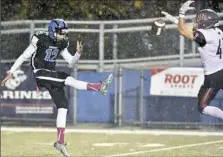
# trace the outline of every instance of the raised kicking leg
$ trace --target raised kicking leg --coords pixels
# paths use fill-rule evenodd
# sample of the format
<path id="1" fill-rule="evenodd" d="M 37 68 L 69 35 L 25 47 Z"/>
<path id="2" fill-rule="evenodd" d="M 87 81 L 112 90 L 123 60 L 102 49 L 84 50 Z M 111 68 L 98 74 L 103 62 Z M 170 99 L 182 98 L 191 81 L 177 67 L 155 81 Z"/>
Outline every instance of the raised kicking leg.
<path id="1" fill-rule="evenodd" d="M 53 85 L 58 86 L 58 85 L 62 86 L 67 85 L 65 86 L 70 86 L 79 90 L 91 90 L 100 92 L 103 96 L 104 95 L 107 93 L 108 86 L 112 83 L 113 75 L 113 74 L 108 75 L 108 77 L 101 83 L 91 83 L 83 81 L 78 80 L 74 78 L 63 72 L 49 71 L 44 70 L 40 70 L 35 74 L 37 79 L 43 81 L 45 80 L 47 82 L 49 81 L 53 83 Z"/>
<path id="2" fill-rule="evenodd" d="M 113 78 L 113 75 L 111 74 L 101 83 L 90 83 L 74 79 L 73 77 L 69 76 L 65 79 L 65 84 L 66 86 L 70 86 L 77 89 L 82 90 L 89 90 L 98 91 L 103 95 L 105 95 L 107 92 L 108 87 L 111 83 Z"/>

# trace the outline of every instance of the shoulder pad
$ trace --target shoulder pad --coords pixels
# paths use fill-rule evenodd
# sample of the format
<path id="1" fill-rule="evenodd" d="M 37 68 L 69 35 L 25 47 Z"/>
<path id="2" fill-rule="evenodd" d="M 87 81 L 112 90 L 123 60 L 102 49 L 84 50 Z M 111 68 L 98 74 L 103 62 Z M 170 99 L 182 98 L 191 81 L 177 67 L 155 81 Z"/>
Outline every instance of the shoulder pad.
<path id="1" fill-rule="evenodd" d="M 34 35 L 37 36 L 42 36 L 47 35 L 48 37 L 48 32 L 44 31 L 37 31 L 37 33 L 36 31 Z"/>

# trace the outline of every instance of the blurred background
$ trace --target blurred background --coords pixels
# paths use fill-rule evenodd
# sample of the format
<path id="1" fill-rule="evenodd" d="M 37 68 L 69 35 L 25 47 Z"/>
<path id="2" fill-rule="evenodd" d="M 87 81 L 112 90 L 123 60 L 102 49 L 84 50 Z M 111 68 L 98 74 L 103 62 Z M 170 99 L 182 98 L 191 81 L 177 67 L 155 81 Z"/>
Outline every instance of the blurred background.
<path id="1" fill-rule="evenodd" d="M 197 111 L 197 100 L 196 95 L 203 79 L 203 72 L 201 68 L 200 59 L 197 53 L 195 44 L 179 35 L 177 31 L 177 26 L 168 21 L 161 15 L 161 11 L 165 11 L 175 16 L 178 16 L 178 11 L 184 0 L 164 0 L 160 1 L 154 0 L 105 0 L 101 1 L 97 0 L 82 1 L 78 0 L 1 0 L 1 80 L 5 73 L 27 46 L 34 32 L 41 30 L 47 30 L 47 25 L 50 20 L 56 18 L 64 18 L 68 23 L 69 27 L 70 53 L 74 54 L 76 46 L 76 40 L 81 39 L 84 44 L 84 52 L 78 64 L 73 68 L 69 67 L 62 59 L 58 60 L 58 69 L 66 71 L 76 78 L 86 81 L 93 82 L 98 82 L 102 80 L 111 72 L 115 75 L 114 81 L 107 96 L 102 96 L 94 92 L 78 91 L 74 89 L 66 88 L 70 106 L 68 121 L 68 125 L 89 124 L 89 123 L 110 125 L 113 126 L 139 126 L 149 128 L 179 128 L 199 128 L 202 126 L 218 128 L 222 126 L 222 121 L 208 116 L 202 115 Z M 46 125 L 50 126 L 55 125 L 56 111 L 55 107 L 46 91 L 37 92 L 35 82 L 33 78 L 29 63 L 25 63 L 15 74 L 14 78 L 1 88 L 1 119 L 4 125 Z M 193 22 L 194 14 L 201 9 L 208 8 L 214 9 L 219 15 L 221 26 L 223 21 L 223 1 L 219 0 L 196 0 L 196 11 L 189 13 L 187 22 Z M 157 18 L 161 18 L 166 21 L 166 28 L 161 36 L 155 36 L 151 34 L 151 25 Z M 219 91 L 218 97 L 210 104 L 218 107 L 223 108 L 223 94 Z M 165 78 L 171 74 L 172 81 L 167 82 Z M 193 81 L 193 72 L 197 81 Z"/>

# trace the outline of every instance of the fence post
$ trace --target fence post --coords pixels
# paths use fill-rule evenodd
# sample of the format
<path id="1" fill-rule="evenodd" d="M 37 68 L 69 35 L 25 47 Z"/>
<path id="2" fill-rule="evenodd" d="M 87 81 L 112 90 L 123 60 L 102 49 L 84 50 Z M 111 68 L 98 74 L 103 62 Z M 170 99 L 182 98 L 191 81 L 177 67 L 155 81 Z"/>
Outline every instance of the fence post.
<path id="1" fill-rule="evenodd" d="M 72 100 L 73 104 L 73 124 L 76 124 L 77 122 L 77 89 L 73 88 L 73 93 L 74 91 L 72 98 L 73 96 L 73 102 Z M 73 76 L 76 80 L 77 78 L 77 74 L 78 76 L 77 72 L 78 70 L 77 65 L 73 68 L 72 69 Z"/>
<path id="2" fill-rule="evenodd" d="M 119 72 L 117 67 L 117 63 L 113 63 L 114 67 L 115 75 L 115 81 L 114 79 L 115 87 L 114 102 L 114 124 L 117 124 L 118 120 L 118 114 L 117 110 L 118 106 L 118 86 Z M 113 55 L 113 59 L 116 60 L 117 58 L 117 33 L 113 33 L 113 51 L 112 49 Z M 113 24 L 113 29 L 115 29 L 119 26 L 116 24 L 114 26 Z"/>
<path id="3" fill-rule="evenodd" d="M 33 34 L 34 36 L 34 31 L 35 25 L 34 21 L 32 20 L 30 24 L 30 41 L 31 41 Z"/>
<path id="4" fill-rule="evenodd" d="M 140 74 L 140 86 L 139 101 L 139 118 L 141 125 L 143 122 L 143 102 L 144 90 L 143 86 L 144 88 L 144 71 L 145 70 L 141 69 Z"/>
<path id="5" fill-rule="evenodd" d="M 104 61 L 104 23 L 100 23 L 100 27 L 99 40 L 99 72 L 102 72 L 103 71 Z"/>
<path id="6" fill-rule="evenodd" d="M 117 66 L 115 66 L 114 71 L 115 71 L 114 86 L 115 93 L 114 94 L 114 124 L 117 124 L 118 120 L 117 115 L 118 117 L 117 107 L 118 109 L 118 86 L 119 88 L 118 84 L 119 74 Z"/>
<path id="7" fill-rule="evenodd" d="M 184 63 L 184 47 L 185 39 L 181 34 L 180 37 L 180 67 L 182 67 Z"/>
<path id="8" fill-rule="evenodd" d="M 192 42 L 192 54 L 195 55 L 196 53 L 196 45 L 194 41 L 190 41 Z"/>
<path id="9" fill-rule="evenodd" d="M 122 69 L 123 68 L 119 67 L 119 85 L 118 100 L 118 126 L 121 126 L 122 125 L 123 111 L 122 106 L 123 108 L 122 99 L 122 95 L 123 97 L 122 93 L 123 87 L 122 86 L 123 76 Z"/>
<path id="10" fill-rule="evenodd" d="M 113 59 L 116 60 L 117 58 L 117 43 L 118 45 L 117 38 L 118 38 L 117 33 L 113 33 L 113 52 L 112 50 L 113 54 Z M 114 26 L 113 24 L 113 29 L 117 29 L 118 27 L 118 26 L 116 23 Z"/>

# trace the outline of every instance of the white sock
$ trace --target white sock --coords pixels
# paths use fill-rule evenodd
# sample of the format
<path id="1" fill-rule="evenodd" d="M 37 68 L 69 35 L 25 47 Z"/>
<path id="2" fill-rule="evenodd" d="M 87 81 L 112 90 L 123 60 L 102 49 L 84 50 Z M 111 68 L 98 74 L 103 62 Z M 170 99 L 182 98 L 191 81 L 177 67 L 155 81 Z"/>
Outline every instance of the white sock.
<path id="1" fill-rule="evenodd" d="M 65 85 L 70 86 L 77 89 L 82 90 L 87 90 L 87 84 L 89 83 L 86 82 L 77 80 L 70 76 L 68 76 L 65 81 Z"/>
<path id="2" fill-rule="evenodd" d="M 205 114 L 218 118 L 223 119 L 223 111 L 220 109 L 216 107 L 212 106 L 208 106 L 204 108 L 202 113 Z"/>
<path id="3" fill-rule="evenodd" d="M 57 128 L 65 128 L 66 126 L 66 118 L 68 109 L 63 108 L 59 108 L 58 110 L 56 124 Z"/>

